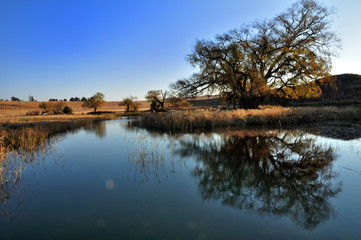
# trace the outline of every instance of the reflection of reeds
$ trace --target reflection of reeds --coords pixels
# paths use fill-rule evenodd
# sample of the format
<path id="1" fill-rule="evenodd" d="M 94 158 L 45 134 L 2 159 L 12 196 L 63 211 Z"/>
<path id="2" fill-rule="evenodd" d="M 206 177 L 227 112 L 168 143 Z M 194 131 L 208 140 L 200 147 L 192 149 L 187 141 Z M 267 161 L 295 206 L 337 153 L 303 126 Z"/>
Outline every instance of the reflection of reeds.
<path id="1" fill-rule="evenodd" d="M 105 116 L 75 117 L 73 118 L 68 116 L 63 118 L 56 116 L 49 118 L 19 118 L 18 120 L 14 119 L 12 121 L 4 122 L 3 124 L 8 127 L 0 131 L 1 141 L 1 150 L 0 154 L 4 154 L 4 152 L 11 150 L 17 149 L 21 149 L 32 150 L 43 143 L 49 136 L 60 133 L 79 128 L 83 126 L 87 126 L 94 122 L 108 119 L 112 119 L 115 115 L 105 115 Z"/>
<path id="2" fill-rule="evenodd" d="M 155 114 L 144 114 L 140 121 L 135 121 L 133 124 L 149 129 L 167 131 L 178 130 L 186 130 L 209 129 L 223 127 L 238 126 L 242 127 L 251 126 L 276 126 L 293 125 L 305 123 L 337 121 L 361 121 L 361 109 L 356 107 L 339 108 L 337 107 L 308 107 L 294 108 L 273 107 L 269 108 L 264 108 L 256 110 L 226 110 L 222 111 L 218 110 L 213 111 L 209 110 L 177 111 Z"/>
<path id="3" fill-rule="evenodd" d="M 34 165 L 39 164 L 39 160 L 41 159 L 45 160 L 45 156 L 54 151 L 54 142 L 59 138 L 55 136 L 48 138 L 44 138 L 45 134 L 42 132 L 32 129 L 18 129 L 17 131 L 13 131 L 8 135 L 3 135 L 0 140 L 1 156 L 0 154 L 0 214 L 11 218 L 11 215 L 5 207 L 1 203 L 6 203 L 10 198 L 17 197 L 19 203 L 22 202 L 22 195 L 23 191 L 22 182 L 23 174 L 26 166 L 34 167 Z M 9 143 L 4 144 L 4 139 L 9 138 L 9 135 L 19 138 L 15 138 Z"/>
<path id="4" fill-rule="evenodd" d="M 128 176 L 129 178 L 129 173 L 134 172 L 134 181 L 136 183 L 138 176 L 141 182 L 149 181 L 151 177 L 159 183 L 160 183 L 163 177 L 168 177 L 168 171 L 174 172 L 174 162 L 172 161 L 166 162 L 165 159 L 166 141 L 163 137 L 156 140 L 149 137 L 149 135 L 139 135 L 138 137 L 126 138 L 126 142 L 128 154 Z"/>
<path id="5" fill-rule="evenodd" d="M 54 142 L 59 138 L 58 134 L 67 131 L 77 129 L 83 126 L 87 126 L 93 123 L 92 122 L 111 118 L 108 116 L 97 116 L 95 117 L 90 117 L 78 118 L 70 120 L 68 118 L 62 121 L 58 118 L 54 118 L 58 121 L 45 121 L 47 122 L 36 121 L 31 124 L 27 124 L 23 122 L 11 123 L 10 122 L 7 128 L 0 130 L 0 214 L 9 215 L 6 209 L 1 206 L 1 203 L 7 201 L 15 195 L 17 195 L 20 200 L 22 191 L 21 181 L 25 166 L 34 166 L 34 164 L 38 164 L 40 159 L 45 159 L 46 156 L 54 150 Z"/>
<path id="6" fill-rule="evenodd" d="M 14 119 L 10 122 L 6 122 L 7 128 L 0 130 L 0 181 L 3 187 L 6 182 L 17 181 L 21 175 L 21 166 L 17 164 L 16 157 L 21 157 L 23 161 L 30 162 L 37 157 L 35 153 L 42 153 L 49 150 L 50 144 L 50 138 L 56 134 L 79 128 L 83 126 L 87 126 L 96 121 L 98 121 L 112 118 L 114 115 L 107 115 L 103 116 L 77 117 L 73 118 L 71 117 L 61 118 L 57 116 L 49 118 L 42 117 L 38 118 L 19 118 L 18 120 Z"/>

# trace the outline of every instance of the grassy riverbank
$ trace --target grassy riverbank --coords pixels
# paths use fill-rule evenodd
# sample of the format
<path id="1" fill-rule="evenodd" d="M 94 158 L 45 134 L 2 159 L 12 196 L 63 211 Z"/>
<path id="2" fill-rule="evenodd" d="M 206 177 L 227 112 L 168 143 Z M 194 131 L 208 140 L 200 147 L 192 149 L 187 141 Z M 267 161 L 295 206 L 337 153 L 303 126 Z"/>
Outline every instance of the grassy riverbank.
<path id="1" fill-rule="evenodd" d="M 135 125 L 153 130 L 170 131 L 185 130 L 192 131 L 202 129 L 225 128 L 235 126 L 240 127 L 255 126 L 280 127 L 288 125 L 297 125 L 306 123 L 325 122 L 336 122 L 334 121 L 346 122 L 361 123 L 361 108 L 357 107 L 348 107 L 344 108 L 334 107 L 301 107 L 295 108 L 273 107 L 265 107 L 255 110 L 202 110 L 180 111 L 173 111 L 165 113 L 152 114 L 150 113 L 143 114 L 139 122 L 134 122 Z"/>
<path id="2" fill-rule="evenodd" d="M 6 201 L 14 195 L 14 192 L 21 193 L 21 188 L 18 184 L 22 178 L 22 174 L 26 164 L 33 164 L 33 161 L 38 161 L 42 154 L 47 153 L 51 153 L 53 149 L 53 142 L 59 137 L 59 133 L 75 130 L 81 127 L 89 126 L 98 121 L 113 119 L 120 114 L 105 114 L 103 115 L 57 115 L 35 116 L 12 116 L 0 117 L 0 203 Z M 0 207 L 0 215 L 12 216 L 8 212 Z"/>
<path id="3" fill-rule="evenodd" d="M 87 126 L 97 121 L 114 119 L 117 116 L 114 114 L 107 114 L 103 115 L 59 115 L 37 116 L 26 116 L 6 117 L 0 118 L 0 160 L 8 152 L 15 149 L 31 151 L 34 150 L 45 143 L 50 136 L 78 128 L 83 126 Z"/>

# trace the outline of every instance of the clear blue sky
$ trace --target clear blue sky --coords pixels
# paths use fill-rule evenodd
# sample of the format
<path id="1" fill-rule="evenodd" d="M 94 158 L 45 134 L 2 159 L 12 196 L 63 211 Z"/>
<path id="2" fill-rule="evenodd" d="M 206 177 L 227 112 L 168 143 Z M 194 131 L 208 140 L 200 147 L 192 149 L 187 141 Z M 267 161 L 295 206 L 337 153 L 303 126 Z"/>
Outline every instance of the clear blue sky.
<path id="1" fill-rule="evenodd" d="M 136 1 L 108 0 L 0 0 L 0 98 L 9 99 L 13 96 L 26 100 L 30 94 L 37 100 L 47 100 L 51 98 L 89 97 L 99 91 L 105 94 L 106 100 L 119 100 L 130 95 L 134 95 L 142 99 L 148 90 L 157 89 L 167 89 L 170 83 L 190 75 L 194 70 L 184 59 L 190 52 L 197 39 L 212 39 L 215 35 L 238 27 L 245 23 L 249 23 L 266 18 L 270 18 L 283 11 L 295 1 L 288 0 L 254 0 L 250 1 L 238 0 L 163 0 L 140 0 Z M 323 0 L 324 5 L 336 7 L 337 13 L 334 24 L 334 30 L 342 40 L 342 48 L 339 52 L 339 57 L 334 60 L 334 74 L 347 73 L 361 74 L 361 13 L 361 0 Z"/>

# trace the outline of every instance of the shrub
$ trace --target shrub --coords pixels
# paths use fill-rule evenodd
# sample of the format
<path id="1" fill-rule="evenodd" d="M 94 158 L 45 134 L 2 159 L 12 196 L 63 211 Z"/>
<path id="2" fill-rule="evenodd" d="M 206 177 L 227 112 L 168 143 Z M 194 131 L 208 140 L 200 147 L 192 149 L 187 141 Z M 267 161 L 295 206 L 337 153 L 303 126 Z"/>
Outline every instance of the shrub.
<path id="1" fill-rule="evenodd" d="M 44 102 L 40 104 L 39 103 L 39 108 L 43 109 L 45 113 L 52 114 L 54 111 L 54 104 L 51 102 Z"/>
<path id="2" fill-rule="evenodd" d="M 72 108 L 68 107 L 70 106 L 65 106 L 63 110 L 63 113 L 66 114 L 73 114 L 73 112 Z"/>
<path id="3" fill-rule="evenodd" d="M 55 104 L 54 105 L 54 112 L 52 113 L 56 114 L 60 114 L 63 113 L 63 110 L 65 106 L 65 103 L 63 102 L 59 102 Z"/>
<path id="4" fill-rule="evenodd" d="M 63 113 L 64 105 L 66 105 L 62 102 L 56 102 L 58 103 L 50 102 L 45 102 L 40 104 L 39 103 L 39 108 L 43 109 L 44 111 L 45 112 L 49 114 L 59 114 Z"/>

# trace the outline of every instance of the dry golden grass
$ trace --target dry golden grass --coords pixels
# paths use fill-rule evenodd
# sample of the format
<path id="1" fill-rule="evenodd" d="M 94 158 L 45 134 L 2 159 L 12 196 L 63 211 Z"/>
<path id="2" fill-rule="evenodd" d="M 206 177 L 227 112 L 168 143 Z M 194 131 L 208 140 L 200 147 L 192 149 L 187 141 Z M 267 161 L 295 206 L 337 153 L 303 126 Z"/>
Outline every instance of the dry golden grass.
<path id="1" fill-rule="evenodd" d="M 33 116 L 11 117 L 0 119 L 0 142 L 0 160 L 4 157 L 7 152 L 17 149 L 28 151 L 33 151 L 46 142 L 49 137 L 56 134 L 76 129 L 83 126 L 87 126 L 96 121 L 114 119 L 116 115 L 114 114 L 106 114 L 104 115 L 64 115 L 42 116 Z"/>
<path id="2" fill-rule="evenodd" d="M 0 117 L 0 125 L 11 126 L 17 127 L 15 126 L 39 125 L 43 125 L 46 124 L 71 122 L 84 121 L 91 121 L 96 120 L 109 119 L 111 115 L 88 115 L 77 114 L 73 115 L 50 115 L 28 116 L 12 116 Z"/>
<path id="3" fill-rule="evenodd" d="M 255 110 L 213 110 L 173 111 L 168 113 L 148 114 L 143 114 L 140 122 L 134 122 L 134 124 L 148 129 L 165 131 L 182 130 L 189 130 L 221 128 L 236 126 L 242 127 L 253 126 L 274 126 L 281 127 L 285 125 L 296 125 L 306 123 L 321 122 L 340 121 L 361 122 L 361 108 L 355 107 L 340 108 L 336 107 L 303 107 L 295 108 L 273 107 L 265 107 Z"/>
<path id="4" fill-rule="evenodd" d="M 38 111 L 40 114 L 41 110 L 39 107 L 39 104 L 43 103 L 43 102 L 15 101 L 0 101 L 0 117 L 7 116 L 23 116 L 31 112 Z M 98 109 L 98 111 L 124 112 L 126 110 L 125 106 L 119 106 L 120 101 L 107 101 L 103 106 Z M 77 102 L 65 101 L 65 105 L 73 109 L 73 113 L 77 114 L 88 113 L 93 111 L 93 109 L 85 108 L 82 107 L 83 102 Z M 149 103 L 145 101 L 138 101 L 139 107 L 139 111 L 149 110 Z"/>

